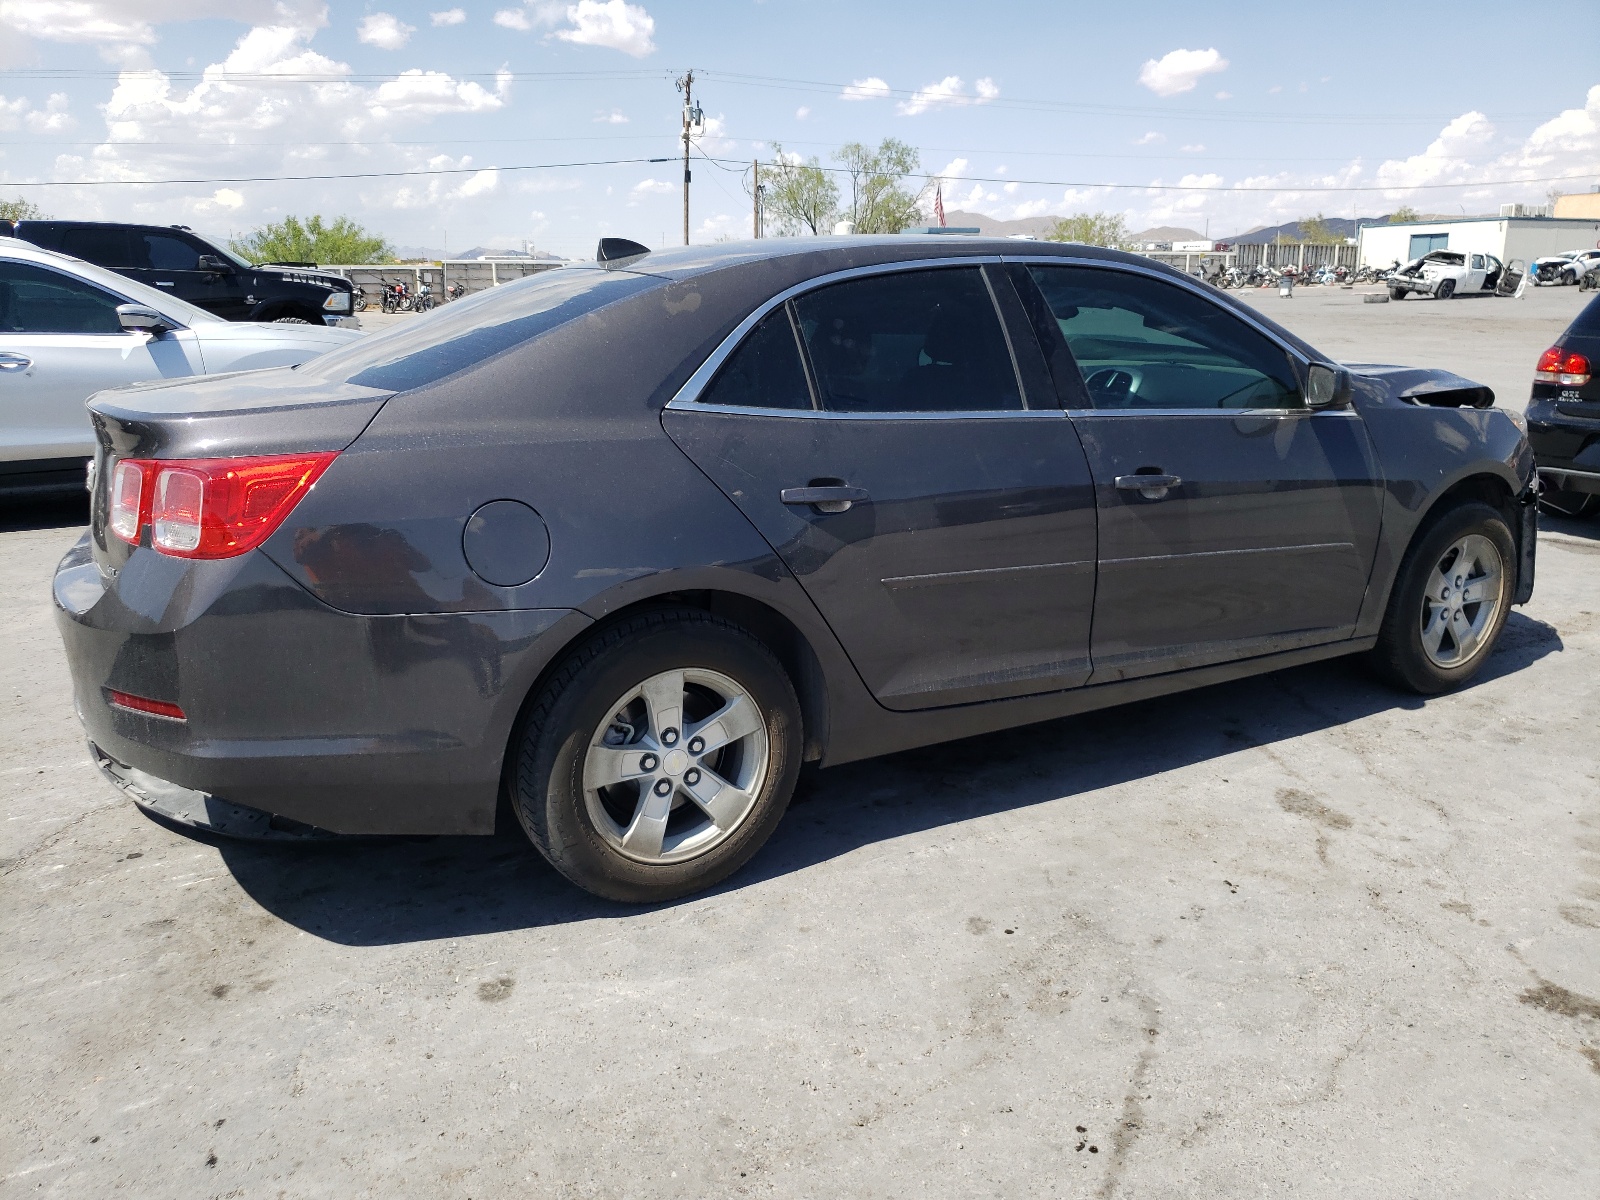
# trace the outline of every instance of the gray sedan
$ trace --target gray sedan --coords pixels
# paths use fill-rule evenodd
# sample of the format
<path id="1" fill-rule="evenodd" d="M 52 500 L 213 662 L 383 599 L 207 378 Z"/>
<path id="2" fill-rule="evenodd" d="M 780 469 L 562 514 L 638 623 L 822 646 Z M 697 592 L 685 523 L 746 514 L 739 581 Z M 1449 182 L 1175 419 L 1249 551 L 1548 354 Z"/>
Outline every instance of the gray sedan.
<path id="1" fill-rule="evenodd" d="M 660 901 L 715 884 L 746 863 L 781 821 L 802 763 L 836 764 L 1342 655 L 1358 655 L 1394 686 L 1424 695 L 1463 685 L 1484 665 L 1509 614 L 1534 587 L 1533 459 L 1523 430 L 1484 387 L 1439 370 L 1339 364 L 1245 305 L 1146 259 L 1084 247 L 970 239 L 780 239 L 656 253 L 602 242 L 599 264 L 554 271 L 479 295 L 291 370 L 108 394 L 92 401 L 100 467 L 91 530 L 59 565 L 53 595 L 93 756 L 107 777 L 161 819 L 248 837 L 492 833 L 501 812 L 570 880 L 626 901 Z"/>
<path id="2" fill-rule="evenodd" d="M 84 464 L 94 454 L 94 437 L 84 404 L 90 394 L 123 384 L 294 364 L 360 337 L 359 331 L 313 326 L 303 322 L 253 325 L 227 322 L 184 301 L 100 267 L 11 238 L 0 238 L 0 409 L 5 417 L 0 442 L 0 489 L 12 491 L 82 484 Z"/>

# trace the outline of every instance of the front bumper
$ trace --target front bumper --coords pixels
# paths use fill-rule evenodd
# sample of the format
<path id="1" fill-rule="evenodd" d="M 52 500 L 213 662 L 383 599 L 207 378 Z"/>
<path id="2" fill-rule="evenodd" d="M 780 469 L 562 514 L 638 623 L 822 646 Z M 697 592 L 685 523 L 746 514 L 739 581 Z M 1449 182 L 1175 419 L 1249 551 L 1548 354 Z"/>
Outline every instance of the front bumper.
<path id="1" fill-rule="evenodd" d="M 323 319 L 327 326 L 360 330 L 362 326 L 359 317 L 352 315 L 325 315 Z"/>
<path id="2" fill-rule="evenodd" d="M 259 551 L 219 562 L 184 561 L 137 549 L 114 577 L 92 560 L 88 535 L 60 563 L 54 581 L 55 611 L 73 679 L 75 706 L 97 754 L 121 773 L 118 784 L 170 819 L 204 825 L 193 814 L 216 803 L 251 809 L 330 832 L 350 834 L 492 833 L 504 756 L 521 703 L 551 655 L 589 620 L 563 609 L 410 616 L 356 616 L 325 606 Z M 188 718 L 178 721 L 111 707 L 108 689 L 179 704 Z M 162 783 L 205 798 L 176 797 Z"/>

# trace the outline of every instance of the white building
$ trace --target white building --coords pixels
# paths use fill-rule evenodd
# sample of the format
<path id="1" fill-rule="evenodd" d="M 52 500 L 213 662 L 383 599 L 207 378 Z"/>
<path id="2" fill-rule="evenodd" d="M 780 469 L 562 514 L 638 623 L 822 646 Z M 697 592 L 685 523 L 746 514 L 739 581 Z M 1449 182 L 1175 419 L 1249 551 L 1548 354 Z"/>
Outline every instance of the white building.
<path id="1" fill-rule="evenodd" d="M 1505 263 L 1517 258 L 1528 264 L 1537 258 L 1558 253 L 1600 246 L 1600 219 L 1568 219 L 1545 217 L 1506 216 L 1502 217 L 1474 217 L 1363 226 L 1359 231 L 1359 264 L 1386 267 L 1395 259 L 1403 264 L 1437 249 L 1489 253 Z"/>

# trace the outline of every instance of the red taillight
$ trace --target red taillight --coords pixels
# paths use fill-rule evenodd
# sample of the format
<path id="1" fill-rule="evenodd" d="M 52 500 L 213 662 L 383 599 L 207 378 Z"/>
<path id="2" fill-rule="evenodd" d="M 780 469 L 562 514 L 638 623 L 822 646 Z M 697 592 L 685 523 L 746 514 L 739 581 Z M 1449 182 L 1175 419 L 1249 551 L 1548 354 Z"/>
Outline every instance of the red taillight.
<path id="1" fill-rule="evenodd" d="M 106 694 L 109 702 L 112 706 L 128 711 L 180 721 L 186 721 L 186 716 L 182 708 L 177 704 L 148 698 L 107 688 Z"/>
<path id="2" fill-rule="evenodd" d="M 1558 347 L 1552 347 L 1542 354 L 1536 367 L 1536 381 L 1569 386 L 1583 386 L 1589 382 L 1591 374 L 1591 364 L 1587 357 L 1579 353 L 1565 351 Z"/>
<path id="3" fill-rule="evenodd" d="M 162 553 L 183 558 L 212 559 L 232 557 L 256 547 L 274 531 L 335 458 L 337 451 L 310 454 L 186 460 L 121 460 L 113 474 L 110 526 L 118 536 L 137 545 L 144 524 L 152 526 L 151 546 Z"/>

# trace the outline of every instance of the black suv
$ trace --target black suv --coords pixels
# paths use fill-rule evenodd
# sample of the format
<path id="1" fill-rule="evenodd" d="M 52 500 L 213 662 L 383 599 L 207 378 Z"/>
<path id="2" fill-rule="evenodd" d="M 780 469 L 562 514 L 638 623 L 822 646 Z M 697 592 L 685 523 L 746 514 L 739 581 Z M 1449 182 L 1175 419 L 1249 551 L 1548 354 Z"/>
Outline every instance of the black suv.
<path id="1" fill-rule="evenodd" d="M 1557 341 L 1539 360 L 1527 412 L 1528 432 L 1543 487 L 1540 500 L 1547 509 L 1574 517 L 1600 512 L 1600 297 L 1591 300 Z"/>
<path id="2" fill-rule="evenodd" d="M 195 235 L 187 227 L 53 220 L 25 220 L 14 222 L 0 221 L 0 236 L 10 236 L 108 268 L 150 286 L 159 288 L 228 320 L 263 322 L 297 320 L 315 324 L 353 325 L 353 284 L 339 276 L 314 270 L 314 264 L 251 264 Z"/>

